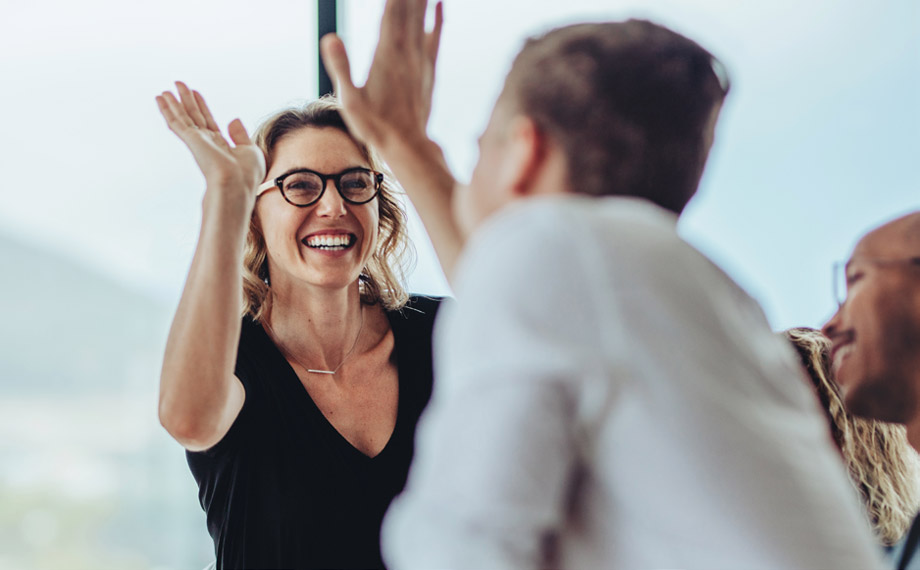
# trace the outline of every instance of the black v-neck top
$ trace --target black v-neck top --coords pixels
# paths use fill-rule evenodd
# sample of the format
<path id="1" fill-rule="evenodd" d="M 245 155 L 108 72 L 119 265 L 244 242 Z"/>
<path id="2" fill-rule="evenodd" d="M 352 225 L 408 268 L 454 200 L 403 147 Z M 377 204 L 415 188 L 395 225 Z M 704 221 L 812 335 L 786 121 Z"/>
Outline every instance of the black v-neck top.
<path id="1" fill-rule="evenodd" d="M 326 420 L 284 357 L 259 325 L 247 317 L 243 320 L 236 369 L 246 393 L 245 403 L 230 430 L 219 443 L 205 452 L 187 452 L 188 464 L 198 484 L 200 502 L 207 515 L 208 530 L 214 540 L 218 568 L 383 568 L 379 542 L 380 523 L 390 502 L 404 487 L 413 452 L 416 423 L 430 396 L 432 384 L 431 331 L 440 299 L 413 297 L 403 310 L 387 313 L 394 336 L 399 387 L 397 420 L 392 436 L 381 452 L 372 459 L 356 449 Z"/>

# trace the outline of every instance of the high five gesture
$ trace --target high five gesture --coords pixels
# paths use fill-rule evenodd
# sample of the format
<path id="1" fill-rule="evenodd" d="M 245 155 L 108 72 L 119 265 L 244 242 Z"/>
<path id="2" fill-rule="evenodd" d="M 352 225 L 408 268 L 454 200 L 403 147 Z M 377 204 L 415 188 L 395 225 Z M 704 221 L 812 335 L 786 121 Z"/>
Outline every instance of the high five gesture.
<path id="1" fill-rule="evenodd" d="M 443 21 L 443 10 L 441 2 L 436 3 L 433 30 L 424 29 L 428 0 L 388 0 L 384 11 L 379 41 L 367 80 L 362 87 L 356 87 L 352 79 L 348 57 L 341 39 L 332 34 L 322 38 L 321 49 L 324 63 L 337 87 L 337 92 L 344 108 L 343 117 L 356 137 L 377 148 L 409 195 L 420 214 L 446 274 L 450 277 L 463 242 L 463 237 L 454 217 L 452 203 L 456 182 L 448 168 L 441 149 L 427 136 L 427 125 L 431 108 L 436 64 Z"/>

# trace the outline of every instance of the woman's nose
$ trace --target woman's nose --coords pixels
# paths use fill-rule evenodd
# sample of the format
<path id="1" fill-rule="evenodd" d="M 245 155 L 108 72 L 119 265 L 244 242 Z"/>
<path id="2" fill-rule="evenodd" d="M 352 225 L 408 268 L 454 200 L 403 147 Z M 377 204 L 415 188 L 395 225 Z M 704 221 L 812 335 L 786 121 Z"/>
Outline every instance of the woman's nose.
<path id="1" fill-rule="evenodd" d="M 340 217 L 346 215 L 346 210 L 345 203 L 343 199 L 336 188 L 333 180 L 330 179 L 326 181 L 326 188 L 317 204 L 316 209 L 317 215 L 324 217 Z"/>

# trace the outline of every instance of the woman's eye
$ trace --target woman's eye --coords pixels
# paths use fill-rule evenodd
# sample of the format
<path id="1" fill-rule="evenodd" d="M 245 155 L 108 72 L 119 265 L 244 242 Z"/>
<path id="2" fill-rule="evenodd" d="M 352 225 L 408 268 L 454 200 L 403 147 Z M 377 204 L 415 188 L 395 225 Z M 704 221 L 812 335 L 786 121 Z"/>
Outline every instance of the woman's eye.
<path id="1" fill-rule="evenodd" d="M 287 185 L 288 190 L 301 191 L 308 191 L 313 192 L 318 189 L 317 185 L 313 183 L 302 181 L 294 181 Z"/>
<path id="2" fill-rule="evenodd" d="M 352 179 L 343 181 L 343 185 L 345 189 L 352 190 L 362 190 L 368 187 L 366 181 L 358 179 Z"/>
<path id="3" fill-rule="evenodd" d="M 863 276 L 863 272 L 859 271 L 854 271 L 846 275 L 846 284 L 849 286 L 855 283 Z"/>

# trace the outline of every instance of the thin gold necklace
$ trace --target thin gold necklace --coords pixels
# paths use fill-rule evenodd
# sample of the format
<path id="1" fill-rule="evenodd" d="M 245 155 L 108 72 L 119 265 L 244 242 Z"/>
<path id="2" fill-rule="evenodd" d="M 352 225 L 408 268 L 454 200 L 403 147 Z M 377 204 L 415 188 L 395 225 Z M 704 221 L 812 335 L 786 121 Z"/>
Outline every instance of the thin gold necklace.
<path id="1" fill-rule="evenodd" d="M 355 340 L 351 348 L 343 358 L 339 365 L 333 370 L 312 369 L 303 364 L 293 353 L 284 347 L 267 321 L 264 324 L 273 339 L 283 355 L 290 357 L 296 362 L 305 370 L 310 373 L 331 375 L 335 375 L 355 350 L 363 328 L 364 322 L 364 307 L 362 303 L 361 310 L 361 323 Z"/>

